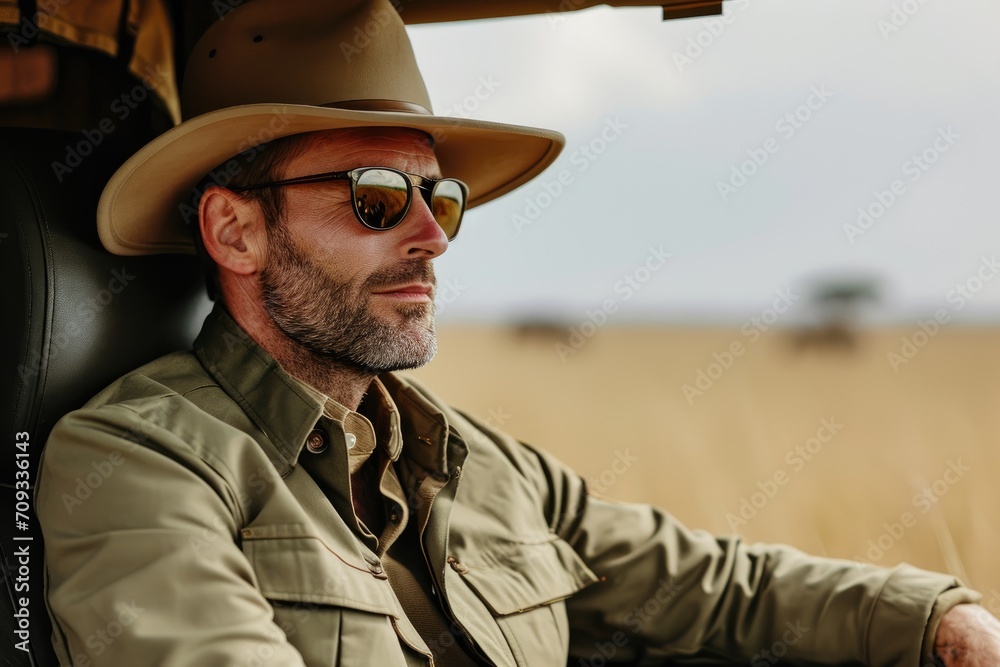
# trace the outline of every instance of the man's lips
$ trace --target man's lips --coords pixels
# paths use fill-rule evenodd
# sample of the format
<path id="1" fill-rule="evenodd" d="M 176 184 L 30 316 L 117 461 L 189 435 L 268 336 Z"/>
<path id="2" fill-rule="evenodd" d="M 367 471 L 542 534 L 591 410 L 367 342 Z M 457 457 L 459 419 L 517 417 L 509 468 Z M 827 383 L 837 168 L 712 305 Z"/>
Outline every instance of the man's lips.
<path id="1" fill-rule="evenodd" d="M 433 286 L 417 283 L 400 286 L 397 286 L 374 292 L 375 294 L 391 298 L 413 301 L 431 301 L 431 297 L 433 290 Z"/>

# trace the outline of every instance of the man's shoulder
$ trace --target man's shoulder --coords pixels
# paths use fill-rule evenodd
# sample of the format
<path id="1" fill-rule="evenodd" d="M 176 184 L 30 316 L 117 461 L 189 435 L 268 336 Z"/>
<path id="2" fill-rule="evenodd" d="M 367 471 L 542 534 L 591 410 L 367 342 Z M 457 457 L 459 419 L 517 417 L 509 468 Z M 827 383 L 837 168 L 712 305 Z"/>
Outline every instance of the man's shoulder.
<path id="1" fill-rule="evenodd" d="M 119 377 L 88 401 L 81 409 L 88 410 L 116 404 L 125 404 L 134 405 L 177 395 L 185 396 L 200 389 L 212 388 L 221 389 L 191 350 L 170 353 L 153 360 Z"/>
<path id="2" fill-rule="evenodd" d="M 119 377 L 79 408 L 64 415 L 54 427 L 47 448 L 59 435 L 89 433 L 93 430 L 119 430 L 147 432 L 155 427 L 164 431 L 184 430 L 203 435 L 214 434 L 218 436 L 232 426 L 246 430 L 252 428 L 246 416 L 191 350 L 173 352 L 153 360 Z M 188 444 L 203 439 L 191 437 Z"/>
<path id="3" fill-rule="evenodd" d="M 134 450 L 136 445 L 161 450 L 167 450 L 205 460 L 218 458 L 218 443 L 244 437 L 262 437 L 238 403 L 232 399 L 192 351 L 177 351 L 153 360 L 118 378 L 81 407 L 66 414 L 55 424 L 45 446 L 46 451 L 56 448 L 77 448 L 86 441 L 91 447 Z"/>

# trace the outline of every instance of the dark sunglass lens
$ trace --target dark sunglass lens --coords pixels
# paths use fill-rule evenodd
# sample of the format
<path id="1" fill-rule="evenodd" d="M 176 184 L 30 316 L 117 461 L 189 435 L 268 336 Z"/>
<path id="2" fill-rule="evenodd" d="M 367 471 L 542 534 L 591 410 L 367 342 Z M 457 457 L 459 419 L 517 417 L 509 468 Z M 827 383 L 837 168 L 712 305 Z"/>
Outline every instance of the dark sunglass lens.
<path id="1" fill-rule="evenodd" d="M 465 193 L 459 182 L 452 180 L 442 180 L 437 183 L 433 191 L 431 200 L 433 216 L 450 239 L 455 235 L 463 214 L 465 205 Z"/>
<path id="2" fill-rule="evenodd" d="M 399 223 L 406 208 L 409 191 L 405 178 L 400 173 L 379 169 L 369 169 L 359 174 L 355 188 L 355 202 L 358 213 L 364 223 L 372 228 L 385 229 L 393 227 Z"/>

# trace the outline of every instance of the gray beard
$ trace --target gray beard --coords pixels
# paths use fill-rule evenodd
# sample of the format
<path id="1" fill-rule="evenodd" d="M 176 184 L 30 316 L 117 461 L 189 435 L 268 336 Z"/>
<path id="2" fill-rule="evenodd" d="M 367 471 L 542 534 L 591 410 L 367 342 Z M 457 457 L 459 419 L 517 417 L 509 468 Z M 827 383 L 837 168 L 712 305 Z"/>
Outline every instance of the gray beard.
<path id="1" fill-rule="evenodd" d="M 260 274 L 264 310 L 283 334 L 316 357 L 346 365 L 356 370 L 375 373 L 415 368 L 427 364 L 437 352 L 433 303 L 401 303 L 394 308 L 402 322 L 388 323 L 369 310 L 372 290 L 413 282 L 435 283 L 433 269 L 428 260 L 406 260 L 398 266 L 371 274 L 360 283 L 334 283 L 328 278 L 323 265 L 304 256 L 288 236 L 283 222 L 268 225 L 268 264 Z"/>

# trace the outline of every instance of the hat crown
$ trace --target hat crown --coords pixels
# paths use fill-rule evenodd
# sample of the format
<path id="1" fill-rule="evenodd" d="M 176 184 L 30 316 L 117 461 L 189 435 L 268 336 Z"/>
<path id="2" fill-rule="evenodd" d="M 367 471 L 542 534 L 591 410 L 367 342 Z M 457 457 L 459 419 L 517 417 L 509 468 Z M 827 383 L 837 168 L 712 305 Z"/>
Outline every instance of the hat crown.
<path id="1" fill-rule="evenodd" d="M 431 114 L 431 103 L 401 18 L 388 0 L 359 0 L 333 3 L 328 0 L 298 0 L 289 3 L 276 0 L 251 0 L 224 15 L 207 30 L 192 50 L 183 82 L 181 108 L 185 119 L 223 108 L 252 103 L 302 104 L 316 106 L 340 106 L 354 109 L 408 111 Z"/>
<path id="2" fill-rule="evenodd" d="M 105 187 L 98 206 L 97 221 L 101 241 L 110 252 L 126 255 L 195 251 L 187 225 L 199 219 L 197 182 L 211 172 L 221 186 L 256 155 L 255 147 L 274 139 L 301 133 L 360 127 L 403 127 L 425 132 L 435 140 L 435 152 L 442 172 L 466 182 L 470 190 L 468 209 L 497 197 L 533 178 L 555 159 L 565 142 L 557 132 L 465 118 L 435 116 L 401 19 L 388 0 L 245 0 L 206 31 L 192 51 L 182 90 L 182 123 L 152 140 L 118 169 Z"/>

